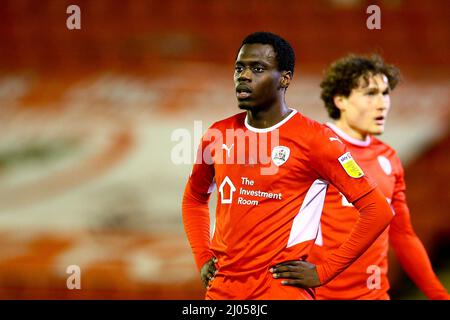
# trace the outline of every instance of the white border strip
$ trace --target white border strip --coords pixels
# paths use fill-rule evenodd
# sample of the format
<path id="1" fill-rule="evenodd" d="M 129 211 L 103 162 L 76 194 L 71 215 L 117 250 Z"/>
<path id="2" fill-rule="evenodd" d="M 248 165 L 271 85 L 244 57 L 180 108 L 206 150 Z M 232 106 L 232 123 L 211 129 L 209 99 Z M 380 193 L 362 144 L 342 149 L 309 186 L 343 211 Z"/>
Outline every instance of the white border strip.
<path id="1" fill-rule="evenodd" d="M 371 141 L 371 139 L 369 135 L 368 135 L 364 141 L 362 141 L 352 137 L 339 128 L 335 125 L 327 121 L 326 126 L 327 126 L 332 130 L 339 136 L 348 142 L 354 145 L 362 147 L 366 147 L 370 145 Z"/>
<path id="2" fill-rule="evenodd" d="M 284 119 L 276 124 L 270 127 L 266 128 L 256 128 L 251 126 L 248 122 L 248 115 L 246 115 L 245 121 L 245 125 L 248 130 L 258 133 L 266 133 L 278 128 L 279 127 L 281 126 L 294 116 L 297 112 L 297 110 L 289 108 L 289 109 L 293 111 Z"/>

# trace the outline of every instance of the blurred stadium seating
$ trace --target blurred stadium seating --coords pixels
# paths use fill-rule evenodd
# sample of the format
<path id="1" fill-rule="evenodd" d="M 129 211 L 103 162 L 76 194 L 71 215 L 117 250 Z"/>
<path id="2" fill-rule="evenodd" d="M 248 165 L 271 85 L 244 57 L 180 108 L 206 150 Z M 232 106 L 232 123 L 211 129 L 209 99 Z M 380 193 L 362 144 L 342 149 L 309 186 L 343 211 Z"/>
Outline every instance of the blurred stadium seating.
<path id="1" fill-rule="evenodd" d="M 214 121 L 236 112 L 232 79 L 233 61 L 243 36 L 255 30 L 265 30 L 281 34 L 293 44 L 298 56 L 294 82 L 287 95 L 289 105 L 320 121 L 327 121 L 326 114 L 320 102 L 318 85 L 322 70 L 333 60 L 350 52 L 358 53 L 379 52 L 390 62 L 399 66 L 405 78 L 393 95 L 393 107 L 384 140 L 396 148 L 405 165 L 409 199 L 414 227 L 426 246 L 440 276 L 449 273 L 450 199 L 449 189 L 450 173 L 450 104 L 449 89 L 450 19 L 447 0 L 420 1 L 416 0 L 377 1 L 382 11 L 382 30 L 366 29 L 366 1 L 281 1 L 119 0 L 38 1 L 26 0 L 3 0 L 0 7 L 0 299 L 95 299 L 202 299 L 202 290 L 181 222 L 180 204 L 184 185 L 190 170 L 190 164 L 175 165 L 169 156 L 176 142 L 171 140 L 171 133 L 180 127 L 194 132 L 194 120 L 202 120 L 203 130 Z M 409 297 L 405 277 L 391 253 L 392 298 Z M 81 9 L 81 30 L 67 30 L 66 7 L 76 3 Z M 68 265 L 80 265 L 82 290 L 67 290 Z M 191 141 L 193 151 L 198 141 Z"/>

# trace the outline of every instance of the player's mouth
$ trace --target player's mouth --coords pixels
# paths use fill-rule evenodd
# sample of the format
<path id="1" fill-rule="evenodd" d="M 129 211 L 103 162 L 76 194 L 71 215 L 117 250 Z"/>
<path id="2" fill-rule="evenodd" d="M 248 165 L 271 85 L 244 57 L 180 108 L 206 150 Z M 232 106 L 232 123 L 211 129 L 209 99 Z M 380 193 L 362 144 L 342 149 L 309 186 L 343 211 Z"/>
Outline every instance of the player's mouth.
<path id="1" fill-rule="evenodd" d="M 379 125 L 384 125 L 385 123 L 385 116 L 379 116 L 374 119 L 376 124 Z"/>
<path id="2" fill-rule="evenodd" d="M 249 98 L 251 95 L 252 91 L 248 86 L 241 84 L 236 87 L 236 94 L 238 99 L 240 100 Z"/>

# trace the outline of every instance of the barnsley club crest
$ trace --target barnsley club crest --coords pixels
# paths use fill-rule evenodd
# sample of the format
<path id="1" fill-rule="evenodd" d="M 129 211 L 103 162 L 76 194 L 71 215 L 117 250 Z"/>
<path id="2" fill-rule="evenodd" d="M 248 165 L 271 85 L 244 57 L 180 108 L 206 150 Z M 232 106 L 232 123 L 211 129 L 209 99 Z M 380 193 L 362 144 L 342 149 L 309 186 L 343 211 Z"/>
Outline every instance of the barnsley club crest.
<path id="1" fill-rule="evenodd" d="M 276 166 L 280 166 L 285 163 L 288 159 L 290 155 L 290 150 L 288 147 L 282 146 L 278 146 L 273 148 L 271 157 L 273 162 Z"/>

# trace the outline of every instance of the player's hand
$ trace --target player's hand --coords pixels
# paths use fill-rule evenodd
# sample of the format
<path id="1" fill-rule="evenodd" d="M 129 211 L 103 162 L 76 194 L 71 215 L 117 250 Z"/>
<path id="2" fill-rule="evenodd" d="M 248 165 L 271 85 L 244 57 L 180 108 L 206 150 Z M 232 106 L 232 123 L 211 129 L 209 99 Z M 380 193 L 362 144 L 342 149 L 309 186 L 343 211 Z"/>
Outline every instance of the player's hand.
<path id="1" fill-rule="evenodd" d="M 215 263 L 217 263 L 217 257 L 213 257 L 209 260 L 202 266 L 200 274 L 201 279 L 203 284 L 205 288 L 208 288 L 209 284 L 209 282 L 213 280 L 215 275 L 217 271 L 216 268 Z"/>
<path id="2" fill-rule="evenodd" d="M 287 279 L 280 282 L 284 285 L 287 285 L 304 288 L 311 288 L 316 287 L 321 285 L 321 283 L 315 265 L 306 261 L 298 260 L 293 260 L 291 261 L 287 261 L 276 265 L 269 270 L 273 275 L 274 278 L 279 279 Z"/>

